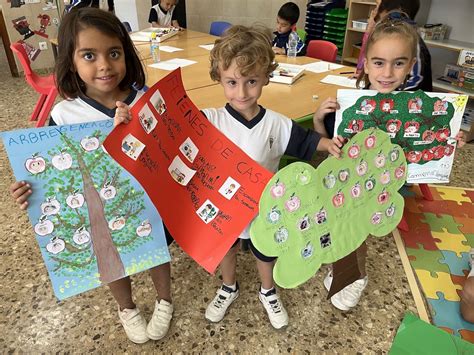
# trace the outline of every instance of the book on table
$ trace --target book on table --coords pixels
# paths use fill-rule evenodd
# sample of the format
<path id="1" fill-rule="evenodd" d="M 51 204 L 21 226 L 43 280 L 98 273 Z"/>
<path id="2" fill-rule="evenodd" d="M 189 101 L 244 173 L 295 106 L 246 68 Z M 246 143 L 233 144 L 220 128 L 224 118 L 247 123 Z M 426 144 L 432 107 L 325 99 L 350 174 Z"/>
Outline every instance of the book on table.
<path id="1" fill-rule="evenodd" d="M 151 38 L 151 34 L 154 32 L 161 42 L 162 42 L 172 37 L 178 33 L 179 29 L 171 27 L 150 27 L 130 34 L 130 38 L 135 42 L 149 42 Z"/>
<path id="2" fill-rule="evenodd" d="M 298 65 L 288 64 L 284 63 L 280 63 L 278 67 L 273 72 L 270 78 L 270 82 L 289 84 L 293 84 L 297 79 L 303 75 L 304 69 L 302 66 Z"/>

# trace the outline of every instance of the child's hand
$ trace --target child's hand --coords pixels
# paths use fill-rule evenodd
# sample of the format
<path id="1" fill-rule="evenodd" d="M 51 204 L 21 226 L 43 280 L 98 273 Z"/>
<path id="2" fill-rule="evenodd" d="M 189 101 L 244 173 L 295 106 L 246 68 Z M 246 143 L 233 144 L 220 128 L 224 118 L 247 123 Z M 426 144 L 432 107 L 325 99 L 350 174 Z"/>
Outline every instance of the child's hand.
<path id="1" fill-rule="evenodd" d="M 317 150 L 322 151 L 326 151 L 337 158 L 340 158 L 341 154 L 341 149 L 345 143 L 345 139 L 341 136 L 336 136 L 331 139 L 322 137 L 321 136 L 320 141 L 317 147 Z"/>
<path id="2" fill-rule="evenodd" d="M 130 109 L 128 105 L 120 101 L 117 101 L 116 104 L 117 108 L 116 109 L 114 120 L 114 127 L 118 126 L 118 125 L 123 123 L 128 124 L 131 120 L 131 118 Z"/>
<path id="3" fill-rule="evenodd" d="M 466 144 L 464 132 L 463 131 L 459 131 L 455 138 L 457 142 L 457 148 L 461 148 Z"/>
<path id="4" fill-rule="evenodd" d="M 279 54 L 281 55 L 285 54 L 285 50 L 284 48 L 276 47 L 272 47 L 273 50 L 275 54 Z"/>
<path id="5" fill-rule="evenodd" d="M 10 190 L 11 196 L 15 199 L 16 203 L 20 205 L 20 209 L 25 210 L 28 206 L 28 202 L 27 200 L 32 193 L 31 187 L 27 182 L 23 181 L 16 181 L 16 182 L 10 185 Z"/>
<path id="6" fill-rule="evenodd" d="M 338 109 L 340 108 L 340 106 L 335 98 L 329 97 L 321 103 L 321 104 L 317 111 L 314 113 L 313 118 L 313 122 L 323 122 L 326 115 L 326 114 L 334 112 Z"/>

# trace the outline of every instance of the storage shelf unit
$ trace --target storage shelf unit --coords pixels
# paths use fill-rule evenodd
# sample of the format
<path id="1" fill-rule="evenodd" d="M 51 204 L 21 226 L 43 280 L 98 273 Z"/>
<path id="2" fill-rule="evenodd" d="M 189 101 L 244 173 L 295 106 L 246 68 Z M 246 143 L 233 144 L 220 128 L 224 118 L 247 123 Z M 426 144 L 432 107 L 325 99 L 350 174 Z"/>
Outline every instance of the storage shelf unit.
<path id="1" fill-rule="evenodd" d="M 306 17 L 305 30 L 307 33 L 306 41 L 318 39 L 324 39 L 324 34 L 326 13 L 331 10 L 335 8 L 345 8 L 345 0 L 335 0 L 333 1 L 311 1 L 307 6 Z"/>
<path id="2" fill-rule="evenodd" d="M 348 9 L 348 15 L 346 32 L 342 56 L 342 64 L 357 64 L 358 58 L 360 51 L 360 46 L 365 30 L 352 27 L 353 21 L 362 20 L 360 19 L 368 20 L 370 13 L 376 6 L 375 0 L 369 0 L 365 1 L 359 0 L 349 0 Z"/>
<path id="3" fill-rule="evenodd" d="M 454 52 L 458 55 L 461 50 L 465 49 L 470 50 L 474 50 L 474 43 L 454 40 L 445 39 L 443 40 L 424 40 L 427 46 Z M 468 95 L 471 100 L 474 99 L 474 92 L 451 84 L 447 82 L 443 81 L 439 79 L 443 73 L 434 66 L 431 67 L 434 69 L 433 78 L 433 86 L 434 90 L 444 91 L 458 93 Z M 432 59 L 433 61 L 433 54 Z"/>
<path id="4" fill-rule="evenodd" d="M 335 44 L 338 48 L 338 55 L 342 54 L 343 47 L 345 34 L 345 26 L 347 22 L 347 10 L 342 8 L 334 8 L 326 13 L 323 39 L 331 42 Z"/>

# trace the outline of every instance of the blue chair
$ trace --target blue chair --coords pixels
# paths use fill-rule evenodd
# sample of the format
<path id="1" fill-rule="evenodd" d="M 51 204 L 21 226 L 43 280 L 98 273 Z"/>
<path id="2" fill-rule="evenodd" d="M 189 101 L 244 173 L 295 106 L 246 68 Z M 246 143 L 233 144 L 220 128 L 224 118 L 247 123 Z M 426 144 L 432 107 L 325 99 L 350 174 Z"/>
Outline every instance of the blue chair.
<path id="1" fill-rule="evenodd" d="M 212 35 L 217 36 L 221 36 L 226 29 L 232 26 L 232 24 L 224 21 L 216 21 L 211 23 L 210 32 L 208 32 Z"/>

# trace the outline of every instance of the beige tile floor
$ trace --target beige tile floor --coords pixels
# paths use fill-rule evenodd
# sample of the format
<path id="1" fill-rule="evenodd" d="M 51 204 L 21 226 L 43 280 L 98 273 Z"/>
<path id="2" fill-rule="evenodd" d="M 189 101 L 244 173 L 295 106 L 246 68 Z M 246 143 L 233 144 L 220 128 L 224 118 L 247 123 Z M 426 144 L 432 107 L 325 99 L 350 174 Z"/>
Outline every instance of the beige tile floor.
<path id="1" fill-rule="evenodd" d="M 43 353 L 60 352 L 149 353 L 153 352 L 180 353 L 190 352 L 273 353 L 386 353 L 390 347 L 397 329 L 406 311 L 417 311 L 392 236 L 378 239 L 370 238 L 368 263 L 369 283 L 361 302 L 354 310 L 344 313 L 337 310 L 326 299 L 322 281 L 327 269 L 323 268 L 315 277 L 298 289 L 280 291 L 290 317 L 290 325 L 283 331 L 272 330 L 257 297 L 258 279 L 252 256 L 248 253 L 241 253 L 239 257 L 238 276 L 241 287 L 241 295 L 222 322 L 217 324 L 208 323 L 204 318 L 204 309 L 220 283 L 218 278 L 208 274 L 176 247 L 172 247 L 172 275 L 175 312 L 169 335 L 160 341 L 137 345 L 128 341 L 118 321 L 115 303 L 105 286 L 59 303 L 55 298 L 26 214 L 20 211 L 9 198 L 8 188 L 13 179 L 6 155 L 0 143 L 0 257 L 0 352 Z M 24 78 L 11 78 L 2 46 L 0 48 L 0 131 L 32 126 L 27 121 L 38 95 L 25 84 Z M 469 144 L 466 148 L 458 152 L 451 184 L 457 186 L 474 187 L 473 144 Z M 147 272 L 133 277 L 133 286 L 137 303 L 148 319 L 153 311 L 155 293 Z"/>

